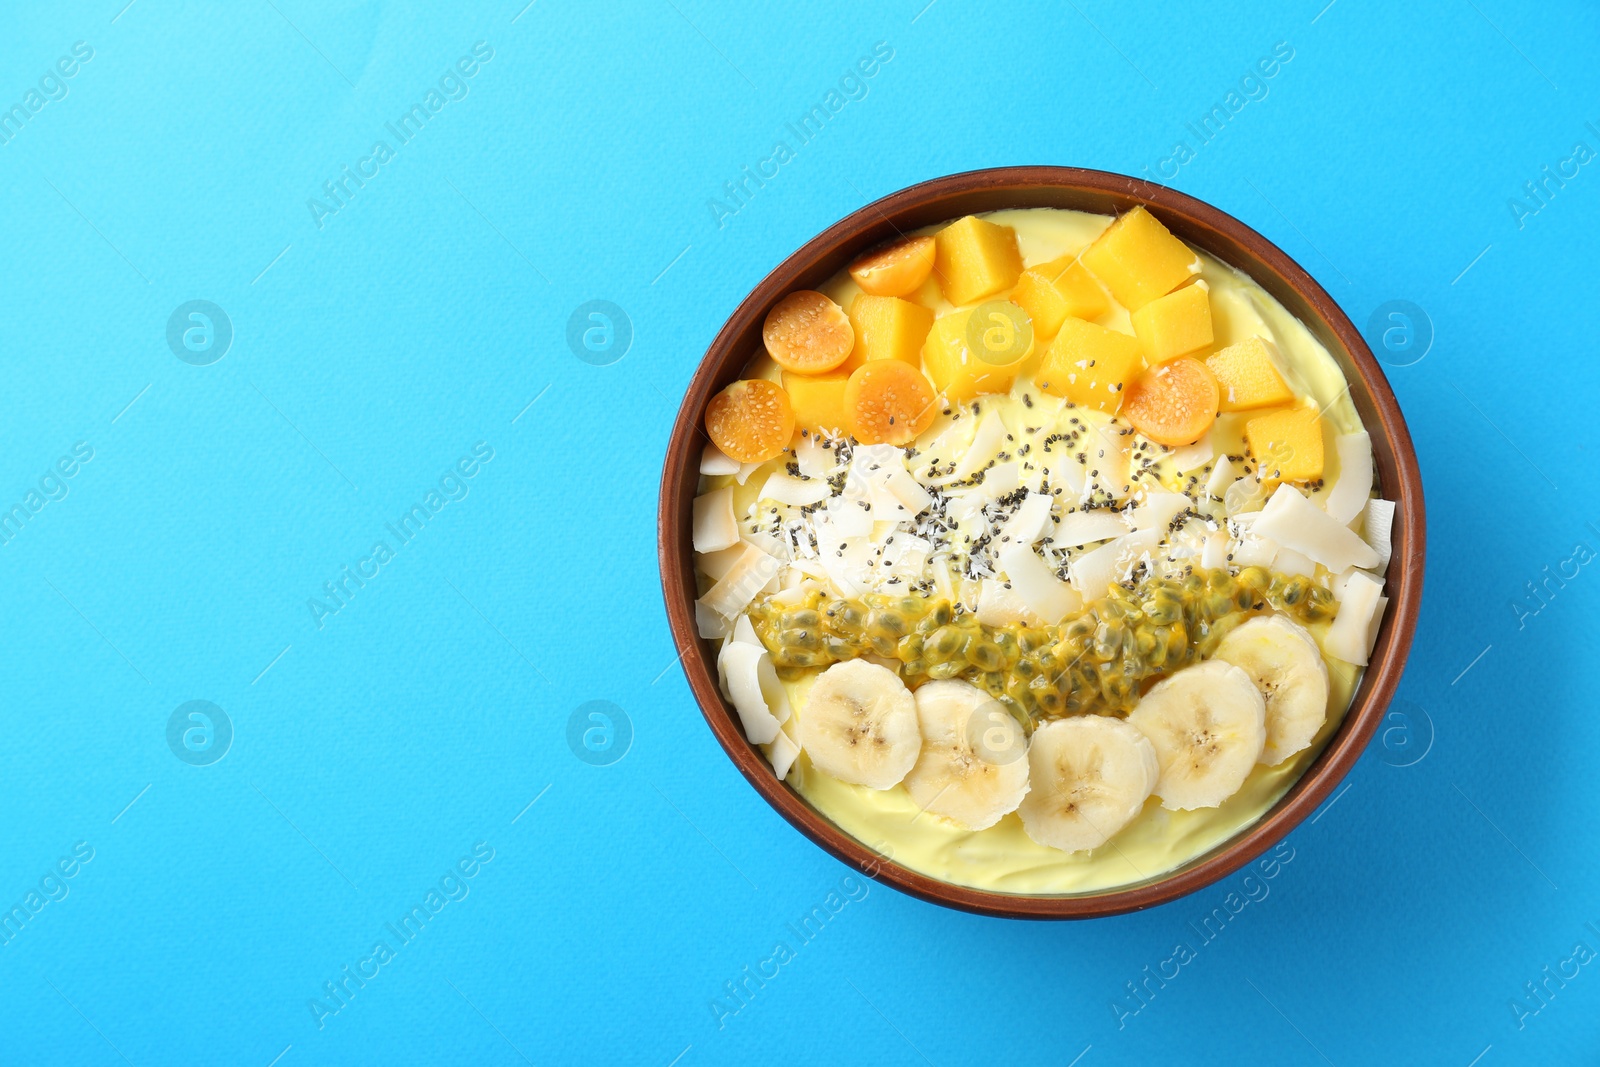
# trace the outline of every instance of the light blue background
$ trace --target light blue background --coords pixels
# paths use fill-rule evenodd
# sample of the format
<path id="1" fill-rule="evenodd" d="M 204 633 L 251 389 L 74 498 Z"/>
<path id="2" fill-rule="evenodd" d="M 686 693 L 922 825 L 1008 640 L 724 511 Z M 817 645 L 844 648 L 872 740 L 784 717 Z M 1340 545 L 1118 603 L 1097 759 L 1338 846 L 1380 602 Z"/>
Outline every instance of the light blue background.
<path id="1" fill-rule="evenodd" d="M 16 904 L 80 840 L 95 856 L 0 952 L 0 1063 L 160 1064 L 924 1062 L 928 1063 L 1592 1063 L 1600 1033 L 1600 963 L 1584 967 L 1521 1027 L 1510 1002 L 1599 927 L 1593 566 L 1520 614 L 1512 605 L 1596 531 L 1595 241 L 1600 172 L 1588 165 L 1520 223 L 1507 202 L 1581 141 L 1600 151 L 1595 11 L 1577 3 L 1275 4 L 1036 3 L 996 12 L 965 0 L 795 6 L 654 0 L 610 10 L 563 0 L 454 4 L 74 0 L 11 11 L 0 45 L 0 103 L 16 102 L 79 40 L 95 55 L 0 151 L 4 208 L 0 508 L 10 509 L 80 440 L 95 456 L 0 552 L 4 757 L 0 783 L 0 905 Z M 1294 860 L 1207 946 L 1189 930 L 1241 877 L 1144 914 L 1081 924 L 1022 924 L 946 912 L 874 884 L 720 1027 L 710 1002 L 848 874 L 764 806 L 717 747 L 687 692 L 659 602 L 654 510 L 661 455 L 678 400 L 707 342 L 750 286 L 803 240 L 875 197 L 944 173 L 998 164 L 1074 164 L 1153 176 L 1175 142 L 1281 40 L 1294 57 L 1169 183 L 1238 215 L 1301 260 L 1360 325 L 1388 299 L 1423 307 L 1437 336 L 1425 359 L 1389 372 L 1417 442 L 1430 506 L 1427 594 L 1397 719 L 1328 808 L 1290 837 Z M 308 1004 L 481 840 L 495 851 L 468 887 L 319 1030 Z M 495 457 L 320 630 L 307 604 L 480 441 Z M 708 204 L 880 41 L 893 60 L 723 226 Z M 632 350 L 610 367 L 580 362 L 564 341 L 568 315 L 588 299 L 611 299 L 632 318 Z M 632 749 L 609 767 L 581 763 L 565 741 L 568 715 L 588 700 L 614 701 L 633 722 Z M 195 768 L 167 748 L 168 715 L 196 698 L 219 704 L 236 730 L 225 759 Z M 225 308 L 236 336 L 213 366 L 180 362 L 164 338 L 169 314 L 194 298 Z M 494 58 L 403 148 L 384 130 L 480 40 Z M 320 230 L 306 202 L 382 138 L 396 153 Z M 1121 1027 L 1114 1002 L 1181 939 L 1199 955 Z"/>

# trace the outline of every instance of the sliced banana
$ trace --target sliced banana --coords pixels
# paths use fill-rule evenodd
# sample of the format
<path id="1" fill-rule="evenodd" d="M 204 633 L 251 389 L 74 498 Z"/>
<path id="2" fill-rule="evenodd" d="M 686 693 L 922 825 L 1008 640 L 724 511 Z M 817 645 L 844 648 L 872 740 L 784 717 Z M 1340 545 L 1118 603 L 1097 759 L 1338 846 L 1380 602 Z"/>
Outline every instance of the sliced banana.
<path id="1" fill-rule="evenodd" d="M 1129 715 L 1127 720 L 1152 742 L 1160 764 L 1160 778 L 1153 791 L 1167 809 L 1184 810 L 1218 806 L 1239 789 L 1260 757 L 1266 740 L 1265 703 L 1249 674 L 1232 664 L 1214 659 L 1180 670 L 1150 689 Z"/>
<path id="2" fill-rule="evenodd" d="M 922 742 L 919 757 L 904 782 L 910 797 L 922 810 L 948 818 L 969 830 L 985 830 L 1016 809 L 1028 790 L 1027 740 L 1018 721 L 984 691 L 964 681 L 945 680 L 925 683 L 914 695 Z"/>
<path id="3" fill-rule="evenodd" d="M 922 745 L 915 698 L 893 670 L 859 659 L 836 663 L 821 673 L 813 686 L 799 724 L 800 744 L 818 770 L 841 780 L 875 789 L 889 789 L 901 781 L 915 764 Z"/>
<path id="4" fill-rule="evenodd" d="M 1107 716 L 1087 715 L 1057 720 L 1035 730 L 1028 749 L 1029 791 L 1017 809 L 1026 832 L 1037 843 L 1067 851 L 1092 849 L 1106 842 L 1139 814 L 1159 779 L 1160 769 L 1155 748 L 1141 732 L 1124 721 Z"/>
<path id="5" fill-rule="evenodd" d="M 1254 618 L 1233 630 L 1219 643 L 1214 658 L 1236 665 L 1249 675 L 1264 698 L 1266 713 L 1266 741 L 1259 761 L 1271 767 L 1309 746 L 1325 722 L 1329 688 L 1328 671 L 1313 636 L 1301 626 L 1282 616 Z"/>

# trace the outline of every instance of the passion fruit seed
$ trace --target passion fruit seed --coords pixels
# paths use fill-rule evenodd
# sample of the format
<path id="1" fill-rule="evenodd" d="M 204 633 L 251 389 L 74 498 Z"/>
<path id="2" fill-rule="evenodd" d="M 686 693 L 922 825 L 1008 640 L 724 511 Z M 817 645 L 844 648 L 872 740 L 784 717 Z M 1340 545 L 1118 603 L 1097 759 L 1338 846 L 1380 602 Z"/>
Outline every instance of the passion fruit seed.
<path id="1" fill-rule="evenodd" d="M 1262 567 L 1249 567 L 1234 575 L 1224 569 L 1197 569 L 1179 578 L 1148 578 L 1131 589 L 1119 585 L 1075 615 L 1049 627 L 989 627 L 943 598 L 868 594 L 858 599 L 839 599 L 813 591 L 800 604 L 760 601 L 749 613 L 755 629 L 781 674 L 869 655 L 898 664 L 901 676 L 913 687 L 929 680 L 965 678 L 999 700 L 1024 725 L 1072 714 L 1125 714 L 1158 677 L 1210 656 L 1225 635 L 1251 617 L 1277 609 L 1309 625 L 1330 620 L 1337 606 L 1330 592 L 1303 576 L 1275 576 Z"/>

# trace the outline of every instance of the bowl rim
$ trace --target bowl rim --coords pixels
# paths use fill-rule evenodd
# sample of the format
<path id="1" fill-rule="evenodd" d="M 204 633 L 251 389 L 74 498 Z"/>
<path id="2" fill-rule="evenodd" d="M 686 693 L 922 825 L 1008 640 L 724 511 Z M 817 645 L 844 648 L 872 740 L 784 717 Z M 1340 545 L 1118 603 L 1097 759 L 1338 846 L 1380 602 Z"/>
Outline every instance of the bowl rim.
<path id="1" fill-rule="evenodd" d="M 963 911 L 1008 918 L 1060 919 L 1108 916 L 1158 906 L 1217 882 L 1259 857 L 1311 814 L 1355 766 L 1395 694 L 1411 645 L 1420 608 L 1425 554 L 1425 511 L 1420 472 L 1409 432 L 1388 380 L 1354 323 L 1320 284 L 1269 239 L 1217 207 L 1166 186 L 1113 172 L 1060 166 L 1017 166 L 968 171 L 924 181 L 875 200 L 836 222 L 786 257 L 737 305 L 702 356 L 675 419 L 663 463 L 658 516 L 658 551 L 667 617 L 689 686 L 713 735 L 748 782 L 786 821 L 834 857 L 911 896 Z M 697 489 L 702 413 L 712 394 L 738 374 L 753 353 L 747 342 L 773 303 L 790 290 L 822 283 L 854 256 L 900 233 L 941 221 L 1008 207 L 1058 206 L 1116 214 L 1142 203 L 1185 240 L 1251 277 L 1307 326 L 1341 366 L 1364 426 L 1373 436 L 1374 459 L 1385 498 L 1397 503 L 1385 592 L 1391 598 L 1371 658 L 1339 727 L 1295 783 L 1258 820 L 1178 867 L 1133 884 L 1081 894 L 1013 894 L 947 882 L 895 862 L 836 825 L 777 777 L 761 750 L 749 741 L 716 682 L 714 642 L 699 637 L 693 615 L 694 579 L 689 513 Z"/>

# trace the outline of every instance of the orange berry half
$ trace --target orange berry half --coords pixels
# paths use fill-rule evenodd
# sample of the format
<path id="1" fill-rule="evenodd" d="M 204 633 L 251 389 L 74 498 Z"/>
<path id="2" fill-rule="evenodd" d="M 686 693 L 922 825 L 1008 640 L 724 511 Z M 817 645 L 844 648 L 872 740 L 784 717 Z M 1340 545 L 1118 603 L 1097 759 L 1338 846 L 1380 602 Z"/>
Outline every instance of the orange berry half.
<path id="1" fill-rule="evenodd" d="M 788 396 L 782 388 L 767 379 L 738 380 L 717 394 L 708 404 L 705 417 L 706 430 L 714 443 L 729 457 L 741 463 L 765 462 L 781 454 L 793 436 L 795 424 L 794 413 Z"/>
<path id="2" fill-rule="evenodd" d="M 844 310 L 823 293 L 802 289 L 789 294 L 774 306 L 765 319 L 762 334 L 767 351 L 780 367 L 800 373 L 821 373 L 837 367 L 848 358 L 854 348 L 854 330 Z"/>
<path id="3" fill-rule="evenodd" d="M 928 277 L 935 263 L 936 245 L 933 236 L 903 238 L 858 258 L 849 267 L 849 274 L 866 293 L 883 296 L 904 296 L 916 290 Z"/>
<path id="4" fill-rule="evenodd" d="M 937 414 L 939 406 L 934 389 L 928 380 L 919 370 L 898 359 L 869 360 L 852 373 L 845 387 L 844 401 L 846 413 L 857 441 L 868 444 L 885 443 L 900 446 L 907 445 L 930 426 Z"/>
<path id="5" fill-rule="evenodd" d="M 1138 431 L 1157 443 L 1177 448 L 1194 443 L 1211 427 L 1218 413 L 1219 389 L 1216 378 L 1204 364 L 1193 358 L 1179 358 L 1160 364 L 1145 371 L 1127 387 L 1120 412 Z"/>

